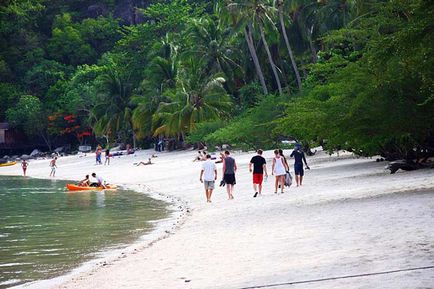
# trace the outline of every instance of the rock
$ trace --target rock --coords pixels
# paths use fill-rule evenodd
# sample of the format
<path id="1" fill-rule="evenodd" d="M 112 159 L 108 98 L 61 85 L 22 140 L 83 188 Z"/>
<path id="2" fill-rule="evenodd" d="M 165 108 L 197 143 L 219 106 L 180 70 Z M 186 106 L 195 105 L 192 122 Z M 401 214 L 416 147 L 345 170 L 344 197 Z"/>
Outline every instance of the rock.
<path id="1" fill-rule="evenodd" d="M 30 156 L 26 154 L 24 154 L 19 158 L 22 160 L 26 160 L 30 159 Z"/>
<path id="2" fill-rule="evenodd" d="M 54 150 L 54 152 L 59 153 L 64 151 L 64 147 L 62 146 L 63 147 L 59 147 Z"/>
<path id="3" fill-rule="evenodd" d="M 97 18 L 100 16 L 107 16 L 109 12 L 106 5 L 101 3 L 97 4 L 96 4 L 88 6 L 87 11 L 88 17 L 91 18 Z"/>
<path id="4" fill-rule="evenodd" d="M 32 157 L 36 157 L 42 153 L 37 149 L 35 149 L 31 152 L 30 156 Z"/>

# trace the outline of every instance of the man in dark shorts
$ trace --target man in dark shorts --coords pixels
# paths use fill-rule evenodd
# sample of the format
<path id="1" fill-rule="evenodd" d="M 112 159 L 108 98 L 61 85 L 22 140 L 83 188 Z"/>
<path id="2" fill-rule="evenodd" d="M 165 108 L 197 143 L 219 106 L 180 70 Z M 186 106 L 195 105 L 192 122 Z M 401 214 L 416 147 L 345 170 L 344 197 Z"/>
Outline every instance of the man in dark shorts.
<path id="1" fill-rule="evenodd" d="M 296 144 L 294 149 L 290 156 L 290 157 L 294 157 L 295 161 L 294 166 L 294 171 L 297 187 L 302 185 L 303 177 L 304 175 L 303 162 L 303 160 L 306 166 L 306 169 L 310 169 L 307 163 L 304 152 L 301 150 L 301 146 L 300 144 Z"/>
<path id="2" fill-rule="evenodd" d="M 268 177 L 266 166 L 266 161 L 262 156 L 263 151 L 260 149 L 257 151 L 257 155 L 252 158 L 249 164 L 249 171 L 252 172 L 252 165 L 253 167 L 253 187 L 255 192 L 253 197 L 256 197 L 262 193 L 262 185 L 264 173 L 265 173 L 265 177 Z"/>
<path id="3" fill-rule="evenodd" d="M 237 167 L 235 160 L 235 159 L 230 156 L 230 152 L 229 151 L 225 151 L 225 157 L 223 163 L 223 178 L 224 182 L 225 182 L 229 200 L 230 200 L 234 199 L 233 194 L 233 188 L 236 183 L 235 174 Z"/>

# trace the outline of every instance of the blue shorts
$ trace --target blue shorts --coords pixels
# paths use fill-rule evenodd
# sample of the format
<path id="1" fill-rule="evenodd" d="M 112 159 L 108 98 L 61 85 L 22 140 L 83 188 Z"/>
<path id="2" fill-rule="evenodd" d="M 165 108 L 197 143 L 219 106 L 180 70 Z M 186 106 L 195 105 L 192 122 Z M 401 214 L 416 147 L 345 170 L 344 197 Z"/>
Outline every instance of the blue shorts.
<path id="1" fill-rule="evenodd" d="M 294 171 L 295 175 L 304 176 L 304 173 L 303 164 L 294 164 Z"/>

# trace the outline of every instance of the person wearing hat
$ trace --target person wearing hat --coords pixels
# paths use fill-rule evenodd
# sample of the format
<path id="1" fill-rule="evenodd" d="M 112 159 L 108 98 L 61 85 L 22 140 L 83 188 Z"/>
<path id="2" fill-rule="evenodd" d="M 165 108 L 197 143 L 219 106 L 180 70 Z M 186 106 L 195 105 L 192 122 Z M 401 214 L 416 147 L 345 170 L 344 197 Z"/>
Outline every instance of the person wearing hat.
<path id="1" fill-rule="evenodd" d="M 304 152 L 302 151 L 300 143 L 296 143 L 293 151 L 290 156 L 290 157 L 294 157 L 295 162 L 294 163 L 294 171 L 296 182 L 297 187 L 302 185 L 303 177 L 304 175 L 303 162 L 303 160 L 306 166 L 306 169 L 310 169 L 307 163 Z"/>

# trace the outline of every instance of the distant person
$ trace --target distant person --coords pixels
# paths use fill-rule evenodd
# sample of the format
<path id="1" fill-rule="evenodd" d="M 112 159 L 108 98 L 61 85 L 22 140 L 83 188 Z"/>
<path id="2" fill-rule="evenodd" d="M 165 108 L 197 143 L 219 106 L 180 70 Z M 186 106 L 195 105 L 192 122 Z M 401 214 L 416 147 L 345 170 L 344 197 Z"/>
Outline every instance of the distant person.
<path id="1" fill-rule="evenodd" d="M 310 169 L 308 165 L 306 160 L 305 155 L 301 148 L 301 145 L 297 143 L 293 151 L 290 156 L 290 157 L 294 157 L 295 162 L 294 163 L 294 171 L 297 187 L 302 185 L 303 177 L 304 175 L 303 162 L 303 160 L 306 166 L 306 169 Z"/>
<path id="2" fill-rule="evenodd" d="M 92 179 L 90 181 L 90 186 L 95 187 L 103 187 L 101 188 L 106 189 L 105 181 L 104 180 L 101 176 L 97 176 L 96 173 L 92 173 Z"/>
<path id="3" fill-rule="evenodd" d="M 200 181 L 204 184 L 207 202 L 211 204 L 211 199 L 212 193 L 215 187 L 215 182 L 217 179 L 217 170 L 216 166 L 211 160 L 211 155 L 207 154 L 206 157 L 207 160 L 202 164 L 202 167 L 200 175 Z"/>
<path id="4" fill-rule="evenodd" d="M 265 177 L 268 177 L 266 166 L 266 161 L 264 157 L 262 157 L 263 150 L 259 149 L 256 156 L 252 157 L 249 164 L 249 171 L 254 173 L 253 174 L 253 184 L 254 192 L 255 192 L 253 197 L 257 197 L 257 196 L 262 194 L 262 186 L 264 174 L 265 172 Z M 253 165 L 253 169 L 252 171 L 252 167 Z"/>
<path id="5" fill-rule="evenodd" d="M 102 151 L 102 147 L 99 145 L 98 145 L 95 151 L 95 158 L 97 166 L 98 164 L 102 164 L 101 157 Z"/>
<path id="6" fill-rule="evenodd" d="M 110 156 L 111 158 L 110 153 L 110 149 L 106 149 L 105 152 L 105 161 L 104 165 L 110 165 Z"/>
<path id="7" fill-rule="evenodd" d="M 223 178 L 224 182 L 226 185 L 227 192 L 229 200 L 230 200 L 234 199 L 233 194 L 233 190 L 234 186 L 236 183 L 235 175 L 237 168 L 237 166 L 234 158 L 231 157 L 229 151 L 225 151 L 224 156 L 225 154 L 225 157 L 223 163 Z"/>
<path id="8" fill-rule="evenodd" d="M 272 169 L 272 174 L 275 175 L 275 194 L 277 194 L 279 186 L 281 189 L 281 193 L 285 192 L 284 191 L 284 187 L 286 171 L 289 169 L 285 163 L 284 159 L 283 158 L 280 154 L 278 150 L 274 150 L 275 157 L 273 158 Z"/>
<path id="9" fill-rule="evenodd" d="M 135 164 L 136 166 L 145 165 L 152 165 L 153 163 L 151 161 L 151 157 L 150 159 L 149 157 L 147 162 L 140 161 L 142 162 L 136 163 Z"/>
<path id="10" fill-rule="evenodd" d="M 29 164 L 26 160 L 22 160 L 21 164 L 23 172 L 23 175 L 26 176 L 26 171 Z"/>
<path id="11" fill-rule="evenodd" d="M 50 176 L 55 177 L 56 170 L 57 166 L 56 161 L 57 163 L 57 157 L 54 157 L 50 162 L 49 166 L 50 166 L 51 169 Z"/>
<path id="12" fill-rule="evenodd" d="M 78 184 L 78 186 L 81 186 L 86 187 L 90 186 L 90 182 L 89 175 L 87 175 L 86 174 L 85 179 L 81 180 Z"/>

